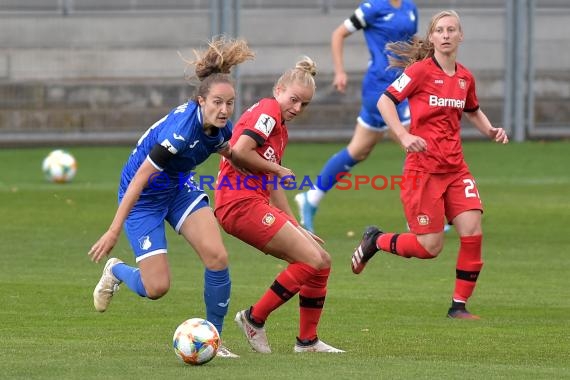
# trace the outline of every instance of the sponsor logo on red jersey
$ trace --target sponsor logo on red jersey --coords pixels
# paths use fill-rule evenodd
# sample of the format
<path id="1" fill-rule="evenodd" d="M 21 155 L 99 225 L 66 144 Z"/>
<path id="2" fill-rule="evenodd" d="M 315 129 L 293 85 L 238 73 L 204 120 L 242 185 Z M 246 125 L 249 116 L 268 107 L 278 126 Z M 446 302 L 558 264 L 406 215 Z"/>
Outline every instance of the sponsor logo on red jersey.
<path id="1" fill-rule="evenodd" d="M 460 99 L 446 98 L 439 98 L 438 96 L 434 95 L 430 95 L 429 98 L 429 106 L 449 107 L 460 108 L 462 109 L 465 108 L 465 100 Z"/>

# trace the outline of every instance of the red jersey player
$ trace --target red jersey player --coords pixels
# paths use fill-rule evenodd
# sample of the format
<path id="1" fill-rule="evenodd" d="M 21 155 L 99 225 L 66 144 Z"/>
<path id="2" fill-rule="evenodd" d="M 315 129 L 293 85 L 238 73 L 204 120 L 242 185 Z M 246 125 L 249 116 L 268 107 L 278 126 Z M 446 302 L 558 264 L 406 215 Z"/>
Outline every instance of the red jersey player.
<path id="1" fill-rule="evenodd" d="M 261 353 L 271 353 L 264 326 L 270 313 L 299 293 L 300 317 L 300 329 L 293 352 L 344 352 L 321 341 L 317 335 L 317 328 L 323 308 L 331 263 L 330 255 L 316 242 L 321 240 L 299 226 L 288 204 L 283 185 L 294 177 L 291 170 L 280 165 L 288 139 L 286 123 L 301 113 L 311 101 L 315 91 L 314 75 L 316 71 L 314 62 L 307 57 L 297 63 L 295 68 L 287 71 L 280 77 L 273 89 L 273 98 L 262 99 L 243 114 L 235 126 L 230 143 L 232 147 L 232 160 L 235 165 L 245 168 L 251 173 L 246 175 L 235 168 L 227 160 L 222 160 L 221 167 L 215 192 L 215 215 L 225 231 L 265 253 L 288 262 L 287 268 L 279 274 L 264 295 L 249 309 L 238 312 L 235 319 L 254 350 Z"/>
<path id="2" fill-rule="evenodd" d="M 481 254 L 482 240 L 481 216 L 483 209 L 475 181 L 464 160 L 460 135 L 460 121 L 463 113 L 481 133 L 499 143 L 507 144 L 508 138 L 503 128 L 494 128 L 479 107 L 475 89 L 475 80 L 470 71 L 456 61 L 457 49 L 464 38 L 458 14 L 454 11 L 442 11 L 432 17 L 425 40 L 418 40 L 413 43 L 393 43 L 388 47 L 396 56 L 391 63 L 395 66 L 405 66 L 405 71 L 386 91 L 378 100 L 378 107 L 384 119 L 407 152 L 404 170 L 406 176 L 415 176 L 419 182 L 416 186 L 401 189 L 401 199 L 410 229 L 409 233 L 386 233 L 373 226 L 367 228 L 358 247 L 352 256 L 352 271 L 357 274 L 361 272 L 370 258 L 379 250 L 410 258 L 430 259 L 436 257 L 443 248 L 443 231 L 445 219 L 451 221 L 460 236 L 460 245 L 457 262 L 455 288 L 447 317 L 462 319 L 480 319 L 467 311 L 465 305 L 474 290 L 479 273 L 483 265 Z M 408 98 L 412 119 L 409 132 L 402 126 L 396 111 L 396 104 Z"/>

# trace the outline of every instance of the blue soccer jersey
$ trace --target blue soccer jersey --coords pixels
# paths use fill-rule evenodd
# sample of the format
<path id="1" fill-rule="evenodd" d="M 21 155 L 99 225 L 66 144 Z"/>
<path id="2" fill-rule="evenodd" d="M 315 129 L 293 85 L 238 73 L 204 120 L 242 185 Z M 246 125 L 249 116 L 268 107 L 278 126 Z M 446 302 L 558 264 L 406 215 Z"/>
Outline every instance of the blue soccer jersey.
<path id="1" fill-rule="evenodd" d="M 229 142 L 232 131 L 232 125 L 229 121 L 224 128 L 213 130 L 218 132 L 212 136 L 204 134 L 202 115 L 200 107 L 195 101 L 190 101 L 173 109 L 170 113 L 150 127 L 139 140 L 136 147 L 132 152 L 122 171 L 119 196 L 121 198 L 138 169 L 147 157 L 155 167 L 165 173 L 155 179 L 161 184 L 152 184 L 143 191 L 143 195 L 168 192 L 177 188 L 193 169 L 207 159 L 210 155 L 223 149 Z M 149 157 L 149 153 L 158 143 L 172 154 L 172 157 L 163 168 Z"/>
<path id="2" fill-rule="evenodd" d="M 400 75 L 402 70 L 388 69 L 389 63 L 385 48 L 387 43 L 401 41 L 410 41 L 417 32 L 418 22 L 417 8 L 414 3 L 408 0 L 403 0 L 400 8 L 395 8 L 391 5 L 389 0 L 369 0 L 362 2 L 351 17 L 345 21 L 345 26 L 351 33 L 362 28 L 370 54 L 368 69 L 363 85 L 381 87 L 382 91 Z"/>

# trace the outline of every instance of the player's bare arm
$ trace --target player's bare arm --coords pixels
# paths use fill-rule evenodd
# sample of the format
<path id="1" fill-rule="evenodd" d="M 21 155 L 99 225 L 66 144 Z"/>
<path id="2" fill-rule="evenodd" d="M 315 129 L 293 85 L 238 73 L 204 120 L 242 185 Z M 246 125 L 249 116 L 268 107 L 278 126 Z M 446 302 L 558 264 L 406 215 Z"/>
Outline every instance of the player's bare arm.
<path id="1" fill-rule="evenodd" d="M 507 144 L 509 140 L 505 130 L 502 128 L 497 128 L 493 127 L 491 123 L 485 114 L 480 108 L 476 112 L 466 112 L 464 113 L 470 122 L 484 135 L 488 137 L 498 143 Z"/>
<path id="2" fill-rule="evenodd" d="M 295 178 L 293 171 L 274 162 L 269 161 L 260 156 L 256 151 L 257 145 L 254 139 L 246 135 L 241 135 L 232 148 L 232 160 L 235 164 L 252 172 L 265 173 L 270 173 L 276 175 L 279 179 L 286 177 L 288 178 L 287 182 Z"/>
<path id="3" fill-rule="evenodd" d="M 409 133 L 408 131 L 400 121 L 396 107 L 393 101 L 387 96 L 383 94 L 378 101 L 377 106 L 389 128 L 405 150 L 410 153 L 415 152 L 421 152 L 427 150 L 427 143 L 423 138 Z"/>
<path id="4" fill-rule="evenodd" d="M 117 210 L 114 218 L 109 228 L 91 248 L 88 254 L 93 262 L 99 262 L 103 257 L 107 256 L 116 244 L 121 232 L 123 224 L 133 207 L 136 203 L 145 187 L 147 187 L 152 174 L 159 171 L 146 159 L 140 167 L 130 183 L 120 204 Z"/>

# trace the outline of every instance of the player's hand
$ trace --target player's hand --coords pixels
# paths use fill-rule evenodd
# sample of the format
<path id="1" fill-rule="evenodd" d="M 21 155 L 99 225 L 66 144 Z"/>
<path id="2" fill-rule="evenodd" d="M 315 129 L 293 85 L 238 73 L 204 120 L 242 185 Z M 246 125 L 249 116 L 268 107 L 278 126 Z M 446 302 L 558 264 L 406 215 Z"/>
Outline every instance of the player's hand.
<path id="1" fill-rule="evenodd" d="M 282 180 L 285 185 L 288 185 L 294 181 L 295 180 L 295 176 L 294 172 L 290 169 L 282 166 L 280 166 L 276 174 L 280 180 L 281 182 Z"/>
<path id="2" fill-rule="evenodd" d="M 506 131 L 502 128 L 491 128 L 489 132 L 489 137 L 498 143 L 507 144 L 509 141 Z"/>
<path id="3" fill-rule="evenodd" d="M 345 91 L 347 84 L 347 75 L 345 72 L 341 72 L 335 74 L 333 82 L 333 85 L 337 91 L 341 93 L 345 93 Z"/>
<path id="4" fill-rule="evenodd" d="M 98 263 L 103 257 L 107 256 L 116 244 L 119 236 L 115 233 L 111 231 L 107 231 L 91 248 L 88 254 L 93 262 Z"/>
<path id="5" fill-rule="evenodd" d="M 305 229 L 306 232 L 318 243 L 322 245 L 326 242 L 322 239 L 322 238 L 310 231 Z"/>
<path id="6" fill-rule="evenodd" d="M 408 133 L 406 133 L 400 140 L 402 145 L 407 153 L 413 153 L 422 152 L 427 150 L 427 142 L 422 138 L 418 136 Z"/>

